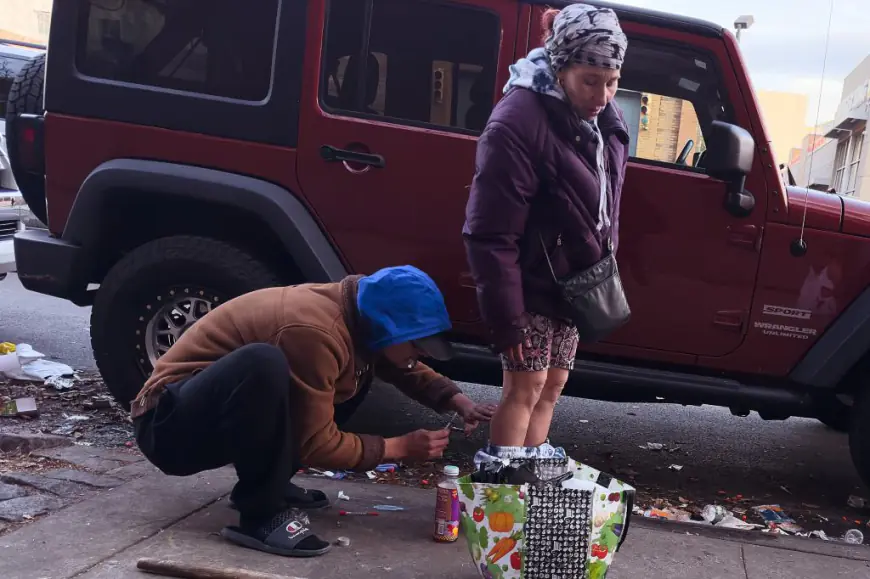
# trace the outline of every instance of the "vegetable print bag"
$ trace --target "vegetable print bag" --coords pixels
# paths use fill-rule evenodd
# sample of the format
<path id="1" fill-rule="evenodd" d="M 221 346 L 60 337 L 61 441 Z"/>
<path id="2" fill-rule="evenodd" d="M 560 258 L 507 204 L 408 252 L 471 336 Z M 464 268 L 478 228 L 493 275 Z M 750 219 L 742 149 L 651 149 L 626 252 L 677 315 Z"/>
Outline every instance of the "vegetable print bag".
<path id="1" fill-rule="evenodd" d="M 626 537 L 633 506 L 635 489 L 607 474 L 569 458 L 529 459 L 523 462 L 534 470 L 541 482 L 516 485 L 473 482 L 471 474 L 458 480 L 462 527 L 474 564 L 483 579 L 604 579 L 617 551 Z"/>

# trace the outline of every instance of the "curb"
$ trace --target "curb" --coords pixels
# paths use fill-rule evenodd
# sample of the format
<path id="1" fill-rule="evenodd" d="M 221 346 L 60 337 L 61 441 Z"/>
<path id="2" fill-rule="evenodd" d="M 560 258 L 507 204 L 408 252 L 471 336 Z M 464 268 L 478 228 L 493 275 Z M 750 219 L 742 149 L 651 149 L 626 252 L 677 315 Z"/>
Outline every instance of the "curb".
<path id="1" fill-rule="evenodd" d="M 60 447 L 73 446 L 73 441 L 69 438 L 54 435 L 34 434 L 12 434 L 4 433 L 0 435 L 0 452 L 14 452 L 29 453 L 38 450 Z"/>
<path id="2" fill-rule="evenodd" d="M 870 548 L 865 545 L 852 545 L 839 542 L 790 536 L 774 535 L 757 531 L 747 531 L 715 527 L 706 525 L 676 522 L 633 516 L 631 522 L 632 526 L 676 534 L 692 534 L 725 541 L 771 548 L 859 561 L 870 561 Z"/>

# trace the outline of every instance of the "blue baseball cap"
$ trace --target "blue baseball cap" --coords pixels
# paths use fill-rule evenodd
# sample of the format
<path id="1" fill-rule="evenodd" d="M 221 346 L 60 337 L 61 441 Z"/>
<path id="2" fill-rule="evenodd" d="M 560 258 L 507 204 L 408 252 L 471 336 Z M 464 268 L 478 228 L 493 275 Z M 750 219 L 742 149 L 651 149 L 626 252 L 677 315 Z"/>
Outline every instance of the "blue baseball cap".
<path id="1" fill-rule="evenodd" d="M 434 281 L 424 272 L 413 266 L 398 266 L 383 269 L 361 279 L 358 286 L 357 304 L 360 314 L 368 323 L 367 345 L 375 352 L 396 344 L 410 342 L 425 356 L 438 360 L 449 360 L 453 355 L 453 349 L 448 341 L 442 334 L 452 327 L 443 296 Z"/>

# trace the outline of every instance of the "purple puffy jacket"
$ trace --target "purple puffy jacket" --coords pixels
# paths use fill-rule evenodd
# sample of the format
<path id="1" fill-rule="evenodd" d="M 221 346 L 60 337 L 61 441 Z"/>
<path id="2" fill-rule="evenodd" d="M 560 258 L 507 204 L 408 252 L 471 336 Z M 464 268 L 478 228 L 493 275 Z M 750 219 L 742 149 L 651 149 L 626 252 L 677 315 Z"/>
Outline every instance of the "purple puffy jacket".
<path id="1" fill-rule="evenodd" d="M 614 101 L 599 115 L 598 124 L 605 141 L 610 183 L 611 228 L 596 231 L 599 197 L 599 180 L 596 168 L 596 145 L 592 129 L 577 117 L 566 102 L 522 88 L 513 88 L 496 105 L 478 142 L 475 173 L 466 210 L 466 221 L 463 232 L 469 264 L 475 280 L 481 313 L 491 332 L 491 342 L 497 353 L 521 342 L 528 312 L 563 319 L 568 317 L 544 255 L 545 245 L 558 277 L 562 277 L 592 266 L 606 255 L 607 239 L 612 233 L 614 252 L 618 246 L 618 225 L 621 194 L 629 152 L 629 134 L 621 112 Z"/>

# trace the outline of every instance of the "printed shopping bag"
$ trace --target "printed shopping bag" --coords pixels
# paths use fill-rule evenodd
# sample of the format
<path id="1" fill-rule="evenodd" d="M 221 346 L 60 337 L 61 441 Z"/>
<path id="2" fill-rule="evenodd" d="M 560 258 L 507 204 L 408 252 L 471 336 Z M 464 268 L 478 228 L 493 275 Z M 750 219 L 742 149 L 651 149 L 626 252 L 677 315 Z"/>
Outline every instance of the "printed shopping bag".
<path id="1" fill-rule="evenodd" d="M 605 473 L 570 459 L 530 459 L 541 482 L 519 485 L 476 483 L 469 475 L 459 480 L 462 529 L 475 566 L 483 579 L 604 579 L 618 549 L 625 539 L 632 511 L 635 489 Z"/>

